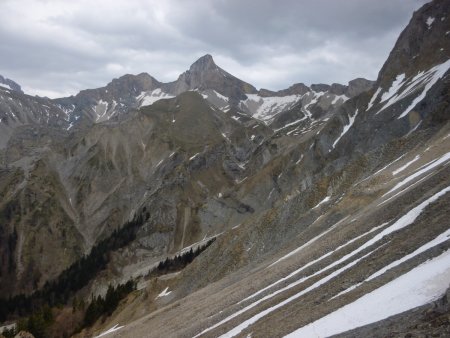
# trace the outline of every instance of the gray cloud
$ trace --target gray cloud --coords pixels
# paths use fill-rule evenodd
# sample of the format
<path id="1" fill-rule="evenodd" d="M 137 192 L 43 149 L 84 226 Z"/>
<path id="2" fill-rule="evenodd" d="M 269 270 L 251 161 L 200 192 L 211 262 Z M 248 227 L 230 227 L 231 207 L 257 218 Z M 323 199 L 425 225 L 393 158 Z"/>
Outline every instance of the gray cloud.
<path id="1" fill-rule="evenodd" d="M 234 75 L 259 87 L 281 90 L 295 82 L 316 83 L 346 82 L 358 76 L 374 79 L 400 33 L 416 9 L 427 1 L 421 0 L 344 0 L 340 1 L 320 0 L 261 0 L 257 1 L 243 0 L 100 0 L 95 2 L 88 0 L 69 1 L 47 0 L 1 0 L 0 8 L 0 73 L 19 82 L 28 93 L 53 97 L 75 94 L 82 89 L 103 86 L 113 78 L 128 73 L 148 72 L 161 81 L 172 81 L 197 58 L 206 53 L 212 54 L 219 65 Z"/>

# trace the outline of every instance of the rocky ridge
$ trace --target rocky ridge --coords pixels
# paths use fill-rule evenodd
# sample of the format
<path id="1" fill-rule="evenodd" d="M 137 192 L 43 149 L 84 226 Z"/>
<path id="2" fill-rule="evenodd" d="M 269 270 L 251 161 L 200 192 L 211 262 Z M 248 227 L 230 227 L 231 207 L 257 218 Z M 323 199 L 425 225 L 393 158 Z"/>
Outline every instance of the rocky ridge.
<path id="1" fill-rule="evenodd" d="M 269 124 L 277 114 L 287 111 L 295 106 L 303 106 L 303 114 L 309 115 L 320 114 L 371 88 L 373 82 L 363 79 L 357 79 L 350 81 L 348 86 L 338 84 L 328 85 L 314 85 L 310 88 L 303 84 L 296 84 L 286 89 L 275 92 L 264 89 L 258 90 L 250 84 L 235 77 L 216 65 L 211 55 L 206 54 L 192 64 L 189 70 L 180 75 L 176 81 L 168 83 L 161 83 L 146 73 L 135 75 L 126 75 L 113 81 L 105 87 L 96 89 L 85 90 L 73 97 L 56 99 L 55 103 L 62 109 L 70 114 L 70 121 L 76 125 L 79 119 L 93 123 L 98 123 L 113 120 L 120 120 L 131 110 L 150 105 L 160 99 L 171 98 L 187 91 L 197 91 L 213 105 L 226 113 L 233 115 L 236 120 L 247 117 L 252 117 Z"/>

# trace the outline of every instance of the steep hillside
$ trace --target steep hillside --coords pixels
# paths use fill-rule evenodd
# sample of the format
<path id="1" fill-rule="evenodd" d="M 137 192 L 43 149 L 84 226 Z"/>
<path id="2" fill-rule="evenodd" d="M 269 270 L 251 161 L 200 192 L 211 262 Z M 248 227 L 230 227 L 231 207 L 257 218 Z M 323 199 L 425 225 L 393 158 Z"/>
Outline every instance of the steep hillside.
<path id="1" fill-rule="evenodd" d="M 428 30 L 424 40 L 429 41 L 450 28 L 446 17 L 442 17 L 435 30 L 426 23 L 428 16 L 439 18 L 443 7 L 448 8 L 449 1 L 434 1 L 417 12 L 401 36 L 380 74 L 373 90 L 347 101 L 315 131 L 296 136 L 276 133 L 266 141 L 276 150 L 269 161 L 234 189 L 241 201 L 258 211 L 217 235 L 217 241 L 177 276 L 155 281 L 131 298 L 102 326 L 104 330 L 116 324 L 125 325 L 111 332 L 110 336 L 200 336 L 205 337 L 258 336 L 328 336 L 371 324 L 367 327 L 342 336 L 371 335 L 388 327 L 403 333 L 431 332 L 444 336 L 448 333 L 448 323 L 441 315 L 447 311 L 445 297 L 438 301 L 446 292 L 450 281 L 449 238 L 449 172 L 450 126 L 448 122 L 448 62 L 440 57 L 428 57 L 426 65 L 418 58 L 410 57 L 407 70 L 398 65 L 397 54 L 407 46 L 421 42 L 420 37 L 412 39 L 408 34 L 412 27 L 423 25 Z M 429 324 L 424 328 L 426 305 L 437 300 L 435 310 L 428 312 Z M 266 211 L 256 208 L 271 203 Z M 394 314 L 398 320 L 383 321 Z M 440 54 L 440 49 L 433 48 L 434 53 Z"/>
<path id="2" fill-rule="evenodd" d="M 282 91 L 259 90 L 219 68 L 209 54 L 199 59 L 173 83 L 161 83 L 147 74 L 125 75 L 102 88 L 85 90 L 73 97 L 51 100 L 30 97 L 10 89 L 0 90 L 1 126 L 4 130 L 0 184 L 0 298 L 44 289 L 50 300 L 34 295 L 35 302 L 55 305 L 52 284 L 62 288 L 65 299 L 74 305 L 59 308 L 57 324 L 88 311 L 77 302 L 96 304 L 115 286 L 132 278 L 138 288 L 102 319 L 92 318 L 78 336 L 89 337 L 107 331 L 108 336 L 133 337 L 242 337 L 366 336 L 391 333 L 448 335 L 448 289 L 450 280 L 450 152 L 450 87 L 448 43 L 450 0 L 434 0 L 416 12 L 398 40 L 375 81 L 356 79 L 346 85 L 296 84 Z M 82 268 L 90 259 L 82 256 L 90 252 L 100 256 L 101 267 L 90 267 L 90 277 L 72 289 L 48 282 Z M 21 312 L 15 308 L 10 313 L 0 312 L 6 318 L 16 319 Z"/>

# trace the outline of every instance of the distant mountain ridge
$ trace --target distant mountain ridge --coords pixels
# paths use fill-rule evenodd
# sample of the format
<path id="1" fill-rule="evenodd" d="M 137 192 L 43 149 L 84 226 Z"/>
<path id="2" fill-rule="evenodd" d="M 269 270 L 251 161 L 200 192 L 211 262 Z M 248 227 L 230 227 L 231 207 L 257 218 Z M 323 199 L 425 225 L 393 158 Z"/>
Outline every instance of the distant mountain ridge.
<path id="1" fill-rule="evenodd" d="M 212 104 L 224 112 L 232 110 L 257 118 L 267 123 L 271 122 L 276 115 L 292 108 L 301 101 L 303 106 L 308 105 L 310 110 L 316 106 L 326 110 L 331 106 L 337 106 L 362 92 L 370 89 L 374 82 L 363 79 L 357 79 L 350 81 L 348 86 L 337 84 L 328 85 L 322 84 L 307 86 L 301 83 L 293 85 L 287 89 L 275 92 L 265 89 L 258 90 L 252 85 L 237 78 L 216 65 L 211 55 L 206 54 L 193 63 L 189 69 L 180 75 L 176 81 L 165 83 L 160 82 L 146 72 L 138 75 L 126 75 L 114 80 L 105 87 L 84 90 L 75 96 L 54 100 L 58 105 L 72 116 L 72 123 L 81 118 L 87 119 L 93 123 L 103 122 L 111 119 L 116 120 L 131 110 L 149 105 L 160 99 L 175 97 L 181 93 L 192 90 L 198 91 Z M 309 115 L 310 111 L 304 113 Z"/>

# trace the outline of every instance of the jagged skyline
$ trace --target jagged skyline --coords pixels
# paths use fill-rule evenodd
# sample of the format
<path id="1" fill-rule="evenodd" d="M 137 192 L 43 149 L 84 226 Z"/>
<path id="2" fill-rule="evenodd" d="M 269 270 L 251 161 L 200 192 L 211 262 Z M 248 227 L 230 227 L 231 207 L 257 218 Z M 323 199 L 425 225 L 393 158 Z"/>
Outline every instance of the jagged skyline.
<path id="1" fill-rule="evenodd" d="M 0 5 L 0 36 L 3 42 L 0 48 L 0 74 L 17 81 L 27 93 L 55 97 L 76 94 L 80 89 L 102 87 L 113 78 L 129 73 L 147 72 L 161 81 L 172 81 L 196 59 L 206 53 L 212 54 L 219 65 L 238 77 L 260 88 L 275 90 L 283 89 L 296 82 L 315 83 L 347 82 L 358 76 L 374 79 L 400 31 L 405 26 L 412 14 L 424 1 L 356 1 L 334 2 L 310 1 L 306 2 L 284 1 L 280 4 L 270 0 L 256 2 L 182 1 L 96 1 L 94 5 L 87 1 L 67 2 L 31 0 L 3 1 Z"/>

